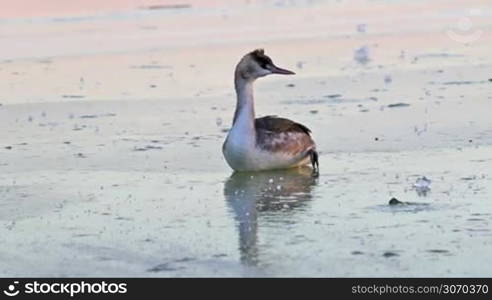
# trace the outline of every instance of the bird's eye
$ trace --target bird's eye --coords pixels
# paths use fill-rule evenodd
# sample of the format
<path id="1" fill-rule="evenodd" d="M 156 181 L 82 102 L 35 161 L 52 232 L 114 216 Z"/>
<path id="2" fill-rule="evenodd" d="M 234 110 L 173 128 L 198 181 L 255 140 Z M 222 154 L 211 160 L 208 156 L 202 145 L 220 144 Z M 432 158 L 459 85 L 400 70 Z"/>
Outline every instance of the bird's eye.
<path id="1" fill-rule="evenodd" d="M 261 68 L 265 69 L 269 69 L 269 66 L 273 65 L 273 63 L 271 59 L 268 56 L 264 55 L 263 51 L 255 51 L 251 53 L 251 54 L 253 58 Z"/>
<path id="2" fill-rule="evenodd" d="M 259 61 L 259 65 L 264 69 L 268 69 L 268 66 L 272 64 L 272 60 L 270 58 L 266 57 L 262 57 Z"/>

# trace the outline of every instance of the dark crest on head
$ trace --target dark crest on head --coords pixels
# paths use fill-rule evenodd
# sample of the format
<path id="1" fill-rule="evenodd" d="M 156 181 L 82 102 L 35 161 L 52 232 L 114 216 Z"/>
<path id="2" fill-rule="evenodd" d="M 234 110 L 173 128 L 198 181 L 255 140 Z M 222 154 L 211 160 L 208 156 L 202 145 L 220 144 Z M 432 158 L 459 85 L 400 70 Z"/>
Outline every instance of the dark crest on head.
<path id="1" fill-rule="evenodd" d="M 251 56 L 262 68 L 266 69 L 267 64 L 268 65 L 272 65 L 273 63 L 271 59 L 267 56 L 264 54 L 264 50 L 262 49 L 256 49 L 250 53 Z"/>

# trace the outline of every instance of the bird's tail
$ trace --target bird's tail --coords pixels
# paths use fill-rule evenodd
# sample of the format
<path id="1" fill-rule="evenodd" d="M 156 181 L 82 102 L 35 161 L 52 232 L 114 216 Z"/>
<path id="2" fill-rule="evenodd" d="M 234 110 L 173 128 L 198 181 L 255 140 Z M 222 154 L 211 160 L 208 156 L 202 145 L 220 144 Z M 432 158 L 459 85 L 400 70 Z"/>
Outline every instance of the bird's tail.
<path id="1" fill-rule="evenodd" d="M 314 149 L 311 149 L 309 152 L 310 160 L 312 165 L 313 171 L 314 172 L 319 173 L 319 162 L 318 158 L 319 158 L 318 152 Z"/>

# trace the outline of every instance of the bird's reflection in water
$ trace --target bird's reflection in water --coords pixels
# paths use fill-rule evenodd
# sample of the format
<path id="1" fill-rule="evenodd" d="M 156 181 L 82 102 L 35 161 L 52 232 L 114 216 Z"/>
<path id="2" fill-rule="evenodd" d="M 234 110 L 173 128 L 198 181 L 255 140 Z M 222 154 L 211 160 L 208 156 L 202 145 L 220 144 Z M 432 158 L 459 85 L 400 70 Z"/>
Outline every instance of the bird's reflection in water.
<path id="1" fill-rule="evenodd" d="M 236 221 L 238 225 L 241 260 L 244 265 L 256 265 L 259 263 L 258 258 L 258 218 L 267 213 L 281 214 L 281 217 L 289 218 L 291 214 L 288 212 L 294 212 L 304 205 L 312 198 L 312 191 L 317 182 L 317 178 L 313 174 L 311 169 L 306 167 L 286 170 L 270 171 L 250 173 L 233 173 L 224 185 L 224 194 L 229 206 L 232 208 Z"/>

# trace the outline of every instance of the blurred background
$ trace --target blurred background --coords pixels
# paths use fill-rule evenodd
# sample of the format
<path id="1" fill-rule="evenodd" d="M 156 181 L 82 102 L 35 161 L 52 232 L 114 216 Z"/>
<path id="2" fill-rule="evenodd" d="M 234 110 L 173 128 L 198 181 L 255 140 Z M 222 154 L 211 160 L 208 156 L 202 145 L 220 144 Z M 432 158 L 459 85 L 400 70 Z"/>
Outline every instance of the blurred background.
<path id="1" fill-rule="evenodd" d="M 290 67 L 297 66 L 299 77 L 329 76 L 381 69 L 425 68 L 434 63 L 447 65 L 476 64 L 483 62 L 481 55 L 490 49 L 491 3 L 484 0 L 459 1 L 455 0 L 413 1 L 397 0 L 273 0 L 189 1 L 137 0 L 37 1 L 21 0 L 12 2 L 2 1 L 0 13 L 1 60 L 18 62 L 31 59 L 64 58 L 63 64 L 76 64 L 80 71 L 61 75 L 61 70 L 44 65 L 33 66 L 23 79 L 31 84 L 29 89 L 17 87 L 13 84 L 19 77 L 2 77 L 1 89 L 6 102 L 22 96 L 22 101 L 41 101 L 52 87 L 35 85 L 30 75 L 38 76 L 43 68 L 42 76 L 65 84 L 63 88 L 74 87 L 90 66 L 98 65 L 98 73 L 87 77 L 85 88 L 93 99 L 131 98 L 135 96 L 158 97 L 208 95 L 221 95 L 230 90 L 233 66 L 244 53 L 262 46 L 280 63 Z M 149 80 L 137 65 L 133 71 L 127 68 L 135 59 L 144 60 L 140 64 L 151 69 L 161 68 L 161 72 L 152 72 L 159 84 L 143 96 L 139 87 Z M 120 70 L 135 83 L 126 87 L 125 94 L 111 81 L 101 82 Z"/>

